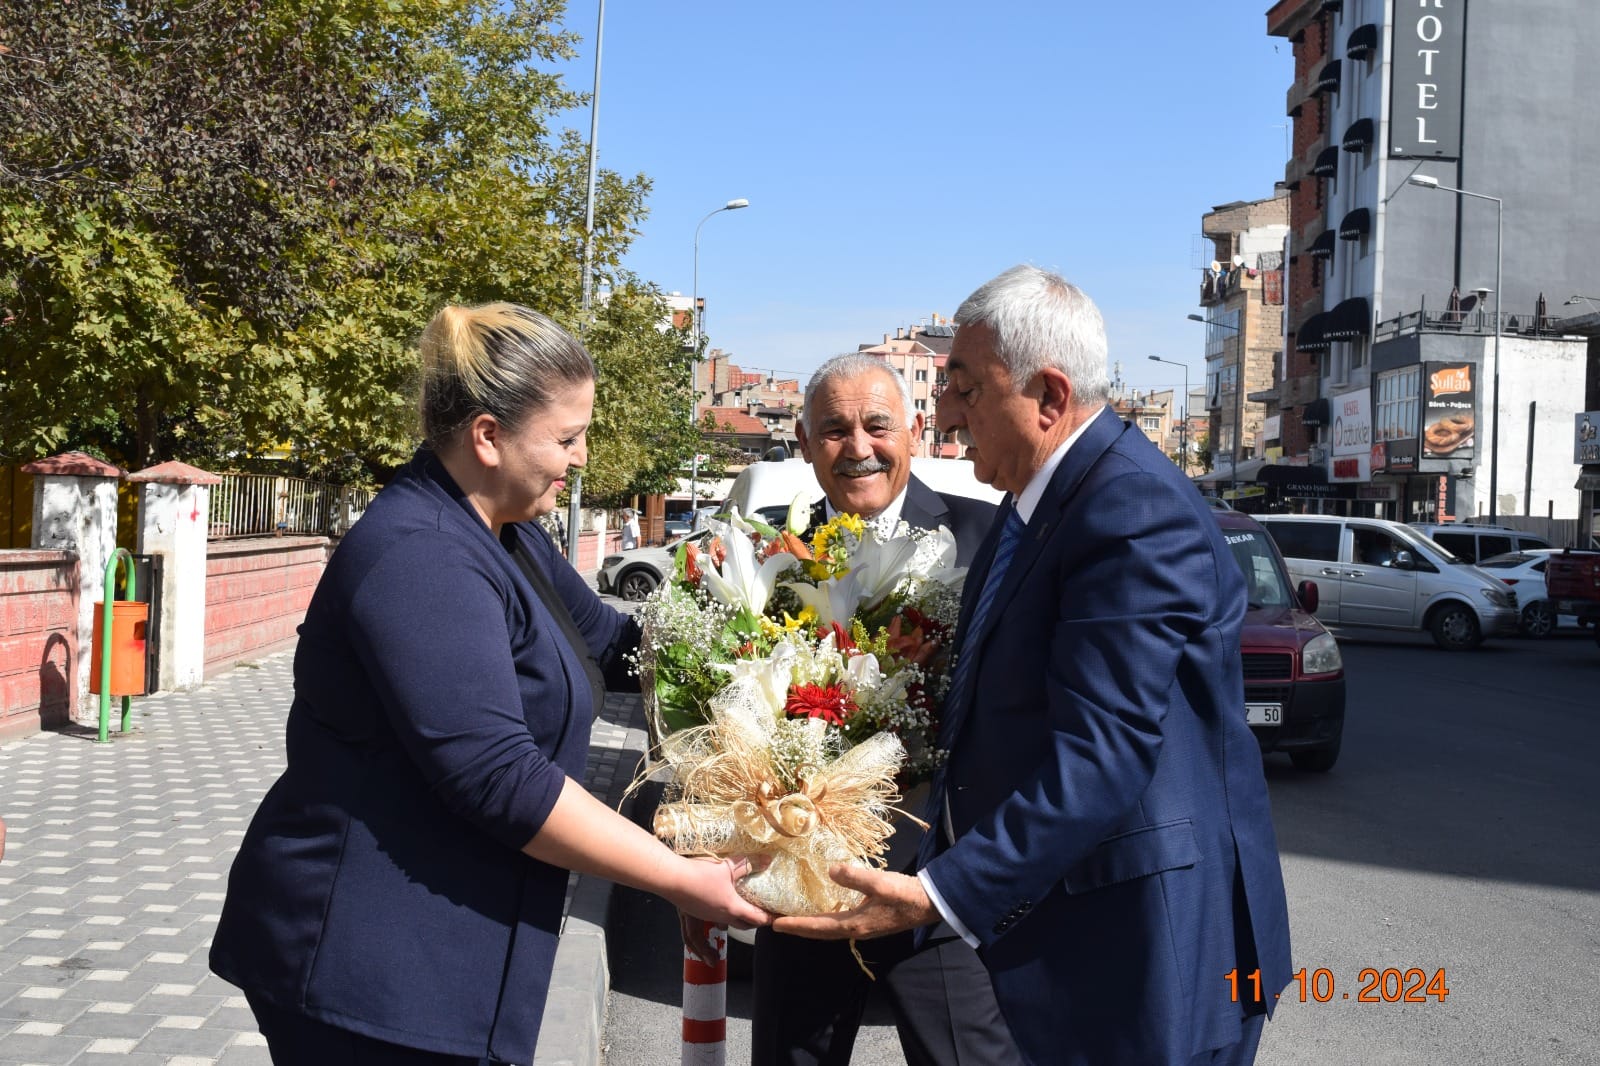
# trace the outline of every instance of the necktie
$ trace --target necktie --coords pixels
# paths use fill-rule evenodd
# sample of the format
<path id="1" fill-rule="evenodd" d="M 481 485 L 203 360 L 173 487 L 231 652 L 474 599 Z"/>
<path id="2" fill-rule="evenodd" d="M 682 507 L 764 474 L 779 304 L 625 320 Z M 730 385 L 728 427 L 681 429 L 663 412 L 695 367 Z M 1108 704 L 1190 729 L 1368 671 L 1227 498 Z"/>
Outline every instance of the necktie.
<path id="1" fill-rule="evenodd" d="M 979 598 L 960 640 L 955 669 L 947 692 L 939 734 L 942 744 L 949 745 L 955 741 L 971 698 L 971 688 L 975 680 L 979 644 L 1011 560 L 1027 526 L 1014 508 L 1009 510 Z M 920 869 L 936 852 L 945 810 L 945 767 L 941 766 L 933 775 L 926 818 L 932 826 L 922 839 L 917 862 Z"/>

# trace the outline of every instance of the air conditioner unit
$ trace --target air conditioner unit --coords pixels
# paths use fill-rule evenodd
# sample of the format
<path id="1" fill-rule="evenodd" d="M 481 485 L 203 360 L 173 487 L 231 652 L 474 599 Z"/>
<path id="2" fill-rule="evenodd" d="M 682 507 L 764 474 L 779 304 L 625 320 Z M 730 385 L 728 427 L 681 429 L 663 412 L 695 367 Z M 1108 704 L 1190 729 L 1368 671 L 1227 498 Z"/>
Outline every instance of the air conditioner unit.
<path id="1" fill-rule="evenodd" d="M 1324 447 L 1317 445 L 1312 445 L 1308 447 L 1308 463 L 1311 465 L 1322 465 L 1326 463 L 1327 459 L 1327 452 Z"/>

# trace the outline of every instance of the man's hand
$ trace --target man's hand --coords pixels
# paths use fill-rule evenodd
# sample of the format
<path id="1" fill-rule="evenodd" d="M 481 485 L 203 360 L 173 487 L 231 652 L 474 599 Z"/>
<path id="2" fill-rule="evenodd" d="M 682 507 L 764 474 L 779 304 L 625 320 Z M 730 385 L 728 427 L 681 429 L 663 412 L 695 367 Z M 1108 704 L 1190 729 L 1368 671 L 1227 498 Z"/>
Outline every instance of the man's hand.
<path id="1" fill-rule="evenodd" d="M 875 938 L 937 922 L 941 916 L 929 898 L 919 879 L 913 876 L 847 865 L 836 865 L 830 869 L 830 877 L 838 884 L 865 893 L 866 899 L 854 909 L 824 916 L 777 918 L 772 925 L 773 931 L 826 940 Z"/>

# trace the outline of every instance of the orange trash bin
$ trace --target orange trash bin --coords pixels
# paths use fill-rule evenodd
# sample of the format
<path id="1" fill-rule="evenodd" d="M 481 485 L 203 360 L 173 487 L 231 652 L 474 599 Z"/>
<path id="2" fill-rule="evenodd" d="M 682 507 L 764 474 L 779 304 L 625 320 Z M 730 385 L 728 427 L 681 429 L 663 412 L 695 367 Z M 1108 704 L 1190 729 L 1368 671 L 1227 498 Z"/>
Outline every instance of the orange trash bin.
<path id="1" fill-rule="evenodd" d="M 110 696 L 143 695 L 146 691 L 146 638 L 149 604 L 136 601 L 112 601 L 112 618 Z M 103 613 L 104 602 L 93 605 L 93 639 L 90 675 L 90 693 L 101 694 Z"/>

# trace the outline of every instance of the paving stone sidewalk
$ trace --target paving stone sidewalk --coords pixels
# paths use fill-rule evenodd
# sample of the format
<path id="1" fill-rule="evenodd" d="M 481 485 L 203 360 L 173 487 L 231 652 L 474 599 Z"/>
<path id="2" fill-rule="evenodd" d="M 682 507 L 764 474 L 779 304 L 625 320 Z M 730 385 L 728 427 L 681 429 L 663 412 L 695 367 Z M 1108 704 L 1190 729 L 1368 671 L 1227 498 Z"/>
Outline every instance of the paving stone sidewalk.
<path id="1" fill-rule="evenodd" d="M 100 746 L 92 730 L 45 733 L 0 746 L 0 812 L 8 826 L 5 858 L 0 864 L 0 1065 L 264 1066 L 270 1061 L 242 994 L 207 971 L 207 956 L 233 855 L 256 806 L 284 765 L 283 725 L 292 696 L 291 653 L 285 652 L 235 669 L 192 692 L 135 698 L 131 733 Z M 541 1038 L 539 1064 L 596 1062 L 606 983 L 603 928 L 610 894 L 606 884 L 577 878 L 569 897 L 569 926 L 557 962 L 557 987 Z M 635 696 L 613 696 L 594 728 L 588 767 L 590 789 L 616 807 L 645 746 L 642 712 Z M 588 976 L 574 988 L 573 974 Z"/>

